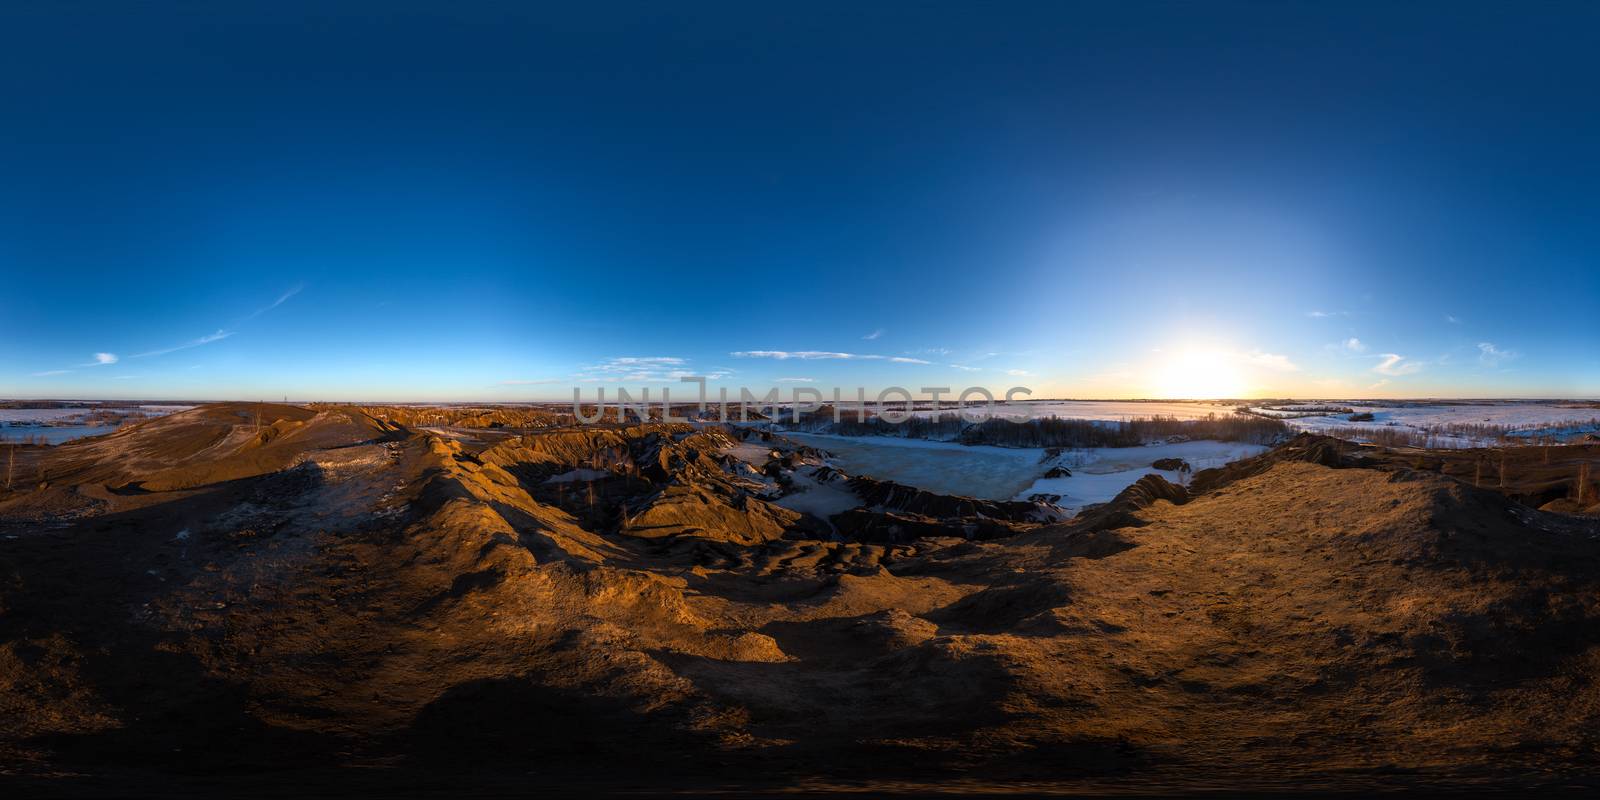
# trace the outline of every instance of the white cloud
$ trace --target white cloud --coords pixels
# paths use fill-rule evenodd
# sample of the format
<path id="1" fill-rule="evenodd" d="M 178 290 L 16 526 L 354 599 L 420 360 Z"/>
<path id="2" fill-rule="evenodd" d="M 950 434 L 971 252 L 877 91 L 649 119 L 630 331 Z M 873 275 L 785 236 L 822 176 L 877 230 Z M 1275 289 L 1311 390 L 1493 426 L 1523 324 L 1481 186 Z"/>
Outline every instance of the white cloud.
<path id="1" fill-rule="evenodd" d="M 964 371 L 971 372 L 981 371 L 980 368 L 957 364 L 949 364 L 948 366 L 952 368 Z"/>
<path id="2" fill-rule="evenodd" d="M 1352 337 L 1347 339 L 1342 343 L 1342 347 L 1346 350 L 1355 353 L 1360 353 L 1365 352 L 1367 348 L 1365 344 L 1361 342 L 1358 338 Z"/>
<path id="3" fill-rule="evenodd" d="M 814 381 L 814 379 L 809 377 L 783 377 L 775 379 L 775 382 L 784 383 L 810 383 Z"/>
<path id="4" fill-rule="evenodd" d="M 1025 377 L 1033 375 L 1029 372 L 1021 369 L 1009 369 L 1005 371 L 1007 375 L 1019 377 Z"/>
<path id="5" fill-rule="evenodd" d="M 1307 313 L 1307 316 L 1314 318 L 1329 318 L 1341 316 L 1348 316 L 1349 312 L 1345 311 L 1331 311 L 1313 310 Z"/>
<path id="6" fill-rule="evenodd" d="M 136 354 L 132 358 L 140 358 L 162 355 L 203 345 L 230 337 L 235 332 L 219 329 L 215 333 L 172 347 Z"/>
<path id="7" fill-rule="evenodd" d="M 118 356 L 112 353 L 102 352 L 96 352 L 93 357 L 94 361 L 83 366 L 98 366 L 115 364 L 119 361 Z"/>
<path id="8" fill-rule="evenodd" d="M 722 369 L 700 372 L 688 368 L 688 359 L 676 357 L 614 357 L 581 369 L 573 376 L 581 382 L 677 382 L 682 378 L 704 377 L 708 380 L 719 380 L 729 376 L 731 371 Z"/>
<path id="9" fill-rule="evenodd" d="M 41 377 L 58 375 L 71 373 L 74 370 L 66 369 L 57 369 L 31 373 L 31 375 L 35 377 Z"/>
<path id="10" fill-rule="evenodd" d="M 1366 387 L 1370 390 L 1380 388 L 1390 383 L 1389 379 L 1381 379 L 1376 382 Z"/>
<path id="11" fill-rule="evenodd" d="M 731 356 L 739 358 L 765 358 L 781 360 L 795 359 L 806 360 L 813 360 L 836 359 L 841 360 L 864 359 L 881 359 L 882 356 L 863 355 L 843 352 L 821 351 L 790 351 L 758 350 L 756 351 L 740 351 L 730 352 Z"/>
<path id="12" fill-rule="evenodd" d="M 1452 324 L 1460 324 L 1461 320 L 1455 316 L 1446 314 L 1445 321 Z"/>
<path id="13" fill-rule="evenodd" d="M 1244 362 L 1257 366 L 1280 371 L 1297 371 L 1301 369 L 1285 355 L 1267 353 L 1259 351 L 1254 351 L 1237 357 Z"/>
<path id="14" fill-rule="evenodd" d="M 876 329 L 870 333 L 861 337 L 864 340 L 875 340 L 882 336 L 885 331 L 881 329 Z"/>
<path id="15" fill-rule="evenodd" d="M 1497 348 L 1492 342 L 1480 342 L 1477 346 L 1480 351 L 1479 362 L 1486 366 L 1494 367 L 1505 361 L 1509 361 L 1518 358 L 1520 354 L 1515 351 Z"/>
<path id="16" fill-rule="evenodd" d="M 1372 370 L 1381 374 L 1396 377 L 1415 373 L 1421 370 L 1424 366 L 1423 362 L 1412 360 L 1407 360 L 1399 354 L 1389 353 L 1378 356 L 1382 359 Z"/>
<path id="17" fill-rule="evenodd" d="M 735 351 L 728 354 L 737 358 L 760 358 L 780 360 L 887 360 L 895 363 L 928 364 L 928 361 L 906 357 L 887 357 L 882 355 L 829 351 L 791 351 L 757 350 L 755 351 Z"/>

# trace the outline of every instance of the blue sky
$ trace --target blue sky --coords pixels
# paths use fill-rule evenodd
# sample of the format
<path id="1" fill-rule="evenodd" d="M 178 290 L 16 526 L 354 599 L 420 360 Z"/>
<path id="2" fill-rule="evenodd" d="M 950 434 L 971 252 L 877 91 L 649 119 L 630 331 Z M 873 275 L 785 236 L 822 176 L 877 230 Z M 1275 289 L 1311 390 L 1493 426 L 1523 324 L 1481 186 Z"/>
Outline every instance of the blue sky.
<path id="1" fill-rule="evenodd" d="M 1600 157 L 1600 57 L 1590 40 L 1600 18 L 1597 5 L 1016 3 L 997 9 L 976 4 L 612 5 L 589 12 L 491 3 L 405 4 L 6 4 L 0 17 L 0 397 L 516 400 L 569 398 L 572 387 L 660 385 L 682 373 L 717 375 L 724 386 L 1030 386 L 1039 398 L 1225 395 L 1367 396 L 1600 396 Z"/>

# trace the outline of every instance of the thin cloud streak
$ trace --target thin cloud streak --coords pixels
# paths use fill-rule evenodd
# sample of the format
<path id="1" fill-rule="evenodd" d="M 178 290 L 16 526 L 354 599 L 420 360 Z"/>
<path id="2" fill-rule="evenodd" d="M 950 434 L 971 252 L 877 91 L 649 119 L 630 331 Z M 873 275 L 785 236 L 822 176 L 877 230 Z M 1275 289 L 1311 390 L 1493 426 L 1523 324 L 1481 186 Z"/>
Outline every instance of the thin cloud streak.
<path id="1" fill-rule="evenodd" d="M 780 360 L 886 360 L 893 363 L 924 364 L 932 363 L 925 360 L 907 357 L 889 357 L 881 355 L 830 351 L 791 351 L 758 350 L 754 351 L 734 351 L 728 355 L 738 358 L 760 358 Z"/>
<path id="2" fill-rule="evenodd" d="M 241 322 L 250 320 L 260 316 L 280 306 L 287 301 L 300 293 L 305 288 L 303 283 L 292 287 L 277 298 L 274 302 L 267 306 L 256 311 L 240 320 Z"/>
<path id="3" fill-rule="evenodd" d="M 1423 368 L 1423 363 L 1418 361 L 1408 361 L 1401 355 L 1392 353 L 1380 354 L 1381 362 L 1374 367 L 1373 371 L 1385 375 L 1398 377 L 1415 373 Z"/>
<path id="4" fill-rule="evenodd" d="M 173 347 L 150 351 L 133 355 L 131 358 L 143 358 L 163 355 L 200 346 L 225 339 L 234 335 L 234 331 L 220 329 L 214 333 Z"/>
<path id="5" fill-rule="evenodd" d="M 1499 366 L 1502 362 L 1517 359 L 1520 355 L 1517 351 L 1499 348 L 1491 342 L 1480 342 L 1477 346 L 1480 351 L 1479 361 L 1483 366 L 1494 367 Z"/>

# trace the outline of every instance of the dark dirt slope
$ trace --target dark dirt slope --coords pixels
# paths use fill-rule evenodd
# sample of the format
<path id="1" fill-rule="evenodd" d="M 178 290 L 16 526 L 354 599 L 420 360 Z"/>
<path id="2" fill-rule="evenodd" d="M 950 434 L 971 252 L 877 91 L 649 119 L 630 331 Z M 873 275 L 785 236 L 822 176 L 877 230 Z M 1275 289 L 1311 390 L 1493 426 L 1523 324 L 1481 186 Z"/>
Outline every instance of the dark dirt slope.
<path id="1" fill-rule="evenodd" d="M 422 434 L 302 450 L 298 467 L 113 503 L 93 515 L 8 525 L 0 553 L 0 764 L 29 791 L 204 787 L 216 773 L 267 787 L 336 780 L 346 787 L 510 791 L 561 784 L 623 789 L 852 785 L 1155 791 L 1210 786 L 1525 785 L 1600 779 L 1600 531 L 1591 520 L 1539 512 L 1435 474 L 1323 464 L 1304 446 L 1248 466 L 1193 497 L 1144 485 L 1112 513 L 984 542 L 937 536 L 894 545 L 812 540 L 792 526 L 779 538 L 752 540 L 709 513 L 678 534 L 639 537 L 547 481 L 579 467 L 605 471 L 617 504 L 653 508 L 674 491 L 703 491 L 720 510 L 741 486 L 705 441 L 651 425 L 588 444 L 524 441 L 491 454 Z"/>
<path id="2" fill-rule="evenodd" d="M 273 472 L 289 467 L 306 451 L 373 442 L 392 436 L 400 429 L 351 409 L 335 409 L 317 412 L 294 406 L 262 403 L 213 404 L 121 428 L 111 434 L 73 441 L 42 452 L 30 469 L 41 481 L 71 485 L 98 484 L 133 490 L 162 491 L 185 488 Z"/>

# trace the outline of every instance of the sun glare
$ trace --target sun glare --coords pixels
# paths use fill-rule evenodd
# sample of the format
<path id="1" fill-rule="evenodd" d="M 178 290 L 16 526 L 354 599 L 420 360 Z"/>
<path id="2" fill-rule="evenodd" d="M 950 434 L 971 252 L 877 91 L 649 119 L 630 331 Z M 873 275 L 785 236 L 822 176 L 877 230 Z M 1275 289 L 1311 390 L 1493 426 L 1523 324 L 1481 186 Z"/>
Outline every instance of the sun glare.
<path id="1" fill-rule="evenodd" d="M 1153 377 L 1152 395 L 1160 398 L 1183 399 L 1213 399 L 1242 397 L 1247 393 L 1244 378 L 1227 354 L 1211 351 L 1188 351 L 1159 366 Z"/>

